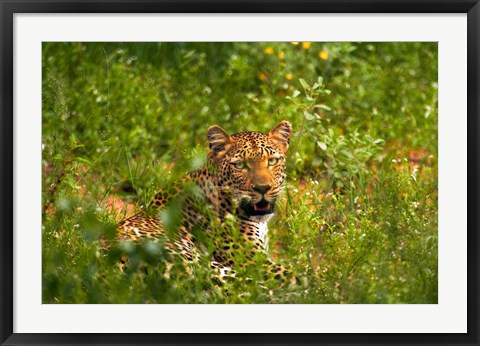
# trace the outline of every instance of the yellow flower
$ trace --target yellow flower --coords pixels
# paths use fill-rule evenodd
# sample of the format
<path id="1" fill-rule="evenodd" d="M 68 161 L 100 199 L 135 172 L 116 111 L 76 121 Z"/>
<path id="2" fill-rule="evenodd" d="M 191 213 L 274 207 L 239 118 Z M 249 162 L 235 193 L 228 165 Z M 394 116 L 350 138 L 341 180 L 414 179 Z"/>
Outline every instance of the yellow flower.
<path id="1" fill-rule="evenodd" d="M 292 81 L 293 77 L 292 73 L 288 73 L 285 75 L 285 79 L 290 81 L 291 79 Z"/>
<path id="2" fill-rule="evenodd" d="M 270 55 L 272 54 L 274 50 L 273 49 L 272 47 L 267 47 L 264 51 L 265 54 Z"/>
<path id="3" fill-rule="evenodd" d="M 283 51 L 279 51 L 278 54 L 277 53 L 279 59 L 284 59 L 284 52 Z"/>
<path id="4" fill-rule="evenodd" d="M 262 72 L 258 74 L 258 78 L 262 81 L 266 80 L 267 79 L 267 75 L 264 73 Z"/>
<path id="5" fill-rule="evenodd" d="M 300 42 L 291 42 L 292 44 L 296 46 L 297 44 L 298 46 Z"/>
<path id="6" fill-rule="evenodd" d="M 309 49 L 311 46 L 311 42 L 303 42 L 302 44 L 302 48 L 305 49 Z"/>
<path id="7" fill-rule="evenodd" d="M 327 51 L 323 50 L 319 52 L 319 57 L 324 60 L 327 60 L 329 55 Z"/>

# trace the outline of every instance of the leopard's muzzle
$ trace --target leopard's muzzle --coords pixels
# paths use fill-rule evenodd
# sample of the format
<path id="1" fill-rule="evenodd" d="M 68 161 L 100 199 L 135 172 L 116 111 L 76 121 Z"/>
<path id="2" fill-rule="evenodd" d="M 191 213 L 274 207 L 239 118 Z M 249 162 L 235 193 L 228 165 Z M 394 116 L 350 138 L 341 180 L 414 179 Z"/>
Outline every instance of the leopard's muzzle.
<path id="1" fill-rule="evenodd" d="M 240 208 L 243 209 L 248 216 L 258 216 L 271 214 L 274 212 L 275 200 L 271 201 L 268 201 L 263 198 L 258 202 L 254 203 L 252 202 L 254 201 L 246 199 L 242 199 L 241 203 L 240 204 Z"/>

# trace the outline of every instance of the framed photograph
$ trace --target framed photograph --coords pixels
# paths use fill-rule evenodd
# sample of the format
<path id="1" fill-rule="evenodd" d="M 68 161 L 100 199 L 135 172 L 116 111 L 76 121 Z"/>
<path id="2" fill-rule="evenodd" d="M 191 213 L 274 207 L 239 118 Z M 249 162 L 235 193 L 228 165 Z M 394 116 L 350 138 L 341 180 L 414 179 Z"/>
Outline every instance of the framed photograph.
<path id="1" fill-rule="evenodd" d="M 82 2 L 54 1 L 2 1 L 1 86 L 1 281 L 1 345 L 52 344 L 425 344 L 478 345 L 478 281 L 479 13 L 479 1 L 317 1 L 308 2 L 278 1 L 227 2 L 109 1 Z"/>

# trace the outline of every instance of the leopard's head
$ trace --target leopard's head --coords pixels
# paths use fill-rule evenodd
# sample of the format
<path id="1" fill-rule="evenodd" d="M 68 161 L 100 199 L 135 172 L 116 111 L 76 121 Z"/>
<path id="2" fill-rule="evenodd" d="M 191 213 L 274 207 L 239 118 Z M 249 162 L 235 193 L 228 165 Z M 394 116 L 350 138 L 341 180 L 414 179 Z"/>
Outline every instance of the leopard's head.
<path id="1" fill-rule="evenodd" d="M 210 149 L 209 159 L 217 166 L 218 182 L 222 190 L 229 190 L 238 206 L 249 216 L 266 215 L 273 213 L 275 202 L 281 192 L 286 173 L 286 167 L 285 156 L 287 152 L 292 131 L 291 124 L 287 121 L 282 121 L 266 134 L 255 132 L 243 132 L 230 136 L 220 127 L 216 125 L 209 128 L 207 133 Z"/>

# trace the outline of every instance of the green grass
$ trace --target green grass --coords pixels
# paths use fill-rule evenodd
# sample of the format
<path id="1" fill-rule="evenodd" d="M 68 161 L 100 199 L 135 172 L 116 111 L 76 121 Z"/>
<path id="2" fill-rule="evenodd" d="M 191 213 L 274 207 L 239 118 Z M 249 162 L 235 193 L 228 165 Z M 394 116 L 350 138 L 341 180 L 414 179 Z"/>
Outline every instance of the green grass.
<path id="1" fill-rule="evenodd" d="M 43 303 L 438 303 L 437 106 L 437 44 L 431 43 L 314 43 L 309 44 L 271 43 L 43 43 L 43 224 L 42 231 Z M 206 129 L 216 123 L 231 133 L 247 130 L 267 131 L 284 118 L 295 128 L 288 155 L 288 175 L 286 192 L 279 202 L 275 217 L 270 223 L 270 256 L 291 266 L 303 283 L 302 287 L 280 287 L 274 282 L 234 280 L 222 286 L 216 285 L 205 263 L 200 263 L 192 279 L 180 265 L 173 267 L 172 280 L 165 279 L 161 248 L 148 243 L 136 246 L 126 243 L 108 252 L 101 251 L 99 238 L 114 238 L 116 224 L 125 214 L 146 204 L 159 189 L 201 164 L 207 152 Z M 132 257 L 132 269 L 124 273 L 116 267 L 120 250 Z M 113 209 L 107 205 L 115 199 L 126 203 Z M 143 269 L 134 270 L 137 262 L 147 263 Z M 242 275 L 253 277 L 258 274 L 253 270 Z"/>

